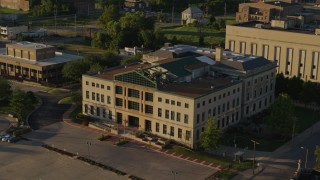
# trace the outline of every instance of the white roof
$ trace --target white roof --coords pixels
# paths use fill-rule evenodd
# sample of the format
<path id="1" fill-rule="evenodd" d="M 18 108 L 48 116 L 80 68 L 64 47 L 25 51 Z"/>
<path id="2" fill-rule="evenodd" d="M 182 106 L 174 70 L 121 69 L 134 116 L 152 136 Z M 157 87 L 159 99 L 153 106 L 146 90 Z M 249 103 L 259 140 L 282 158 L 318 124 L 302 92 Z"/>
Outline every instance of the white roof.
<path id="1" fill-rule="evenodd" d="M 202 13 L 204 12 L 197 7 L 193 6 L 191 7 L 190 7 L 183 11 L 182 13 L 191 14 L 198 13 Z"/>
<path id="2" fill-rule="evenodd" d="M 210 65 L 214 65 L 216 62 L 210 58 L 206 56 L 200 56 L 195 58 L 202 62 L 206 63 Z"/>

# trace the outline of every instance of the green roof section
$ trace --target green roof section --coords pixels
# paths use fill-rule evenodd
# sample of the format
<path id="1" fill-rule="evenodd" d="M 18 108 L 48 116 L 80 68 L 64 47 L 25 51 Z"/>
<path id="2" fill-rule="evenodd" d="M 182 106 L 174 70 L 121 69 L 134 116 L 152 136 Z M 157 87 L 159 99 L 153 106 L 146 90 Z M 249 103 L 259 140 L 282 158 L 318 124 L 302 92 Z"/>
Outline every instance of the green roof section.
<path id="1" fill-rule="evenodd" d="M 165 69 L 166 69 L 173 74 L 179 77 L 184 77 L 189 75 L 192 74 L 190 71 L 186 70 L 186 66 L 192 65 L 197 63 L 201 63 L 202 62 L 198 60 L 194 57 L 189 57 L 185 58 L 175 61 L 162 64 L 158 65 L 160 66 Z"/>

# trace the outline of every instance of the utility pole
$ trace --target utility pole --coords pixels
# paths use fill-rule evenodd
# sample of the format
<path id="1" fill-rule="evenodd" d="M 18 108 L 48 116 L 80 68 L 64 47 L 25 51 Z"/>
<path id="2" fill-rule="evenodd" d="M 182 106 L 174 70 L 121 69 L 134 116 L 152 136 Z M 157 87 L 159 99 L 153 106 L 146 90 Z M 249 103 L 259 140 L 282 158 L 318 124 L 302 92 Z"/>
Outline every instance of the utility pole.
<path id="1" fill-rule="evenodd" d="M 172 25 L 174 22 L 174 0 L 172 2 Z"/>
<path id="2" fill-rule="evenodd" d="M 256 141 L 252 140 L 250 141 L 253 142 L 254 147 L 253 158 L 253 167 L 252 165 L 253 174 L 255 174 L 255 169 L 254 171 L 255 167 L 255 150 L 256 144 L 261 144 Z"/>

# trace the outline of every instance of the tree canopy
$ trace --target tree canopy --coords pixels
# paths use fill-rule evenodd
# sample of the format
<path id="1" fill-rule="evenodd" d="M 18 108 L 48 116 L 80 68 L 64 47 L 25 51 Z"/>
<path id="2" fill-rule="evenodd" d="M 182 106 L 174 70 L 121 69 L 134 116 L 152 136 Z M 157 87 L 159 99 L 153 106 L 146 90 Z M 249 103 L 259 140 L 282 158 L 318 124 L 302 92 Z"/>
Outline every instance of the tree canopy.
<path id="1" fill-rule="evenodd" d="M 8 81 L 5 79 L 1 77 L 0 78 L 0 103 L 3 104 L 7 104 L 12 92 L 11 87 Z"/>
<path id="2" fill-rule="evenodd" d="M 272 105 L 271 108 L 271 113 L 267 121 L 267 123 L 270 129 L 272 129 L 279 134 L 285 136 L 283 137 L 287 137 L 289 136 L 291 131 L 292 131 L 292 127 L 294 122 L 294 118 L 293 114 L 294 110 L 294 106 L 292 101 L 290 97 L 286 94 L 280 94 Z"/>
<path id="3" fill-rule="evenodd" d="M 218 144 L 220 137 L 221 139 L 222 134 L 221 130 L 217 127 L 214 117 L 210 115 L 207 120 L 206 123 L 205 129 L 200 135 L 200 146 L 206 149 L 216 149 L 218 148 Z"/>
<path id="4" fill-rule="evenodd" d="M 63 0 L 31 0 L 30 3 L 30 11 L 31 15 L 35 17 L 44 16 L 49 16 L 54 15 L 54 11 L 56 10 L 58 14 L 73 13 L 76 11 L 76 10 L 74 6 L 71 2 L 67 2 Z"/>

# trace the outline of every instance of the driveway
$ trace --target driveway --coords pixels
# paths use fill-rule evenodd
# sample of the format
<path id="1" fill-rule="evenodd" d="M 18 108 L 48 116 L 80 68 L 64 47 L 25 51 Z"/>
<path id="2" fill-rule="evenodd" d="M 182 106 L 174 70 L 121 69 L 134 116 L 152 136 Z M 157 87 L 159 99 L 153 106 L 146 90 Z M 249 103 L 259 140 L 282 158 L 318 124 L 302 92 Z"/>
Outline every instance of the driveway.
<path id="1" fill-rule="evenodd" d="M 174 179 L 172 171 L 177 172 L 175 179 L 179 180 L 198 179 L 204 179 L 214 173 L 216 170 L 184 160 L 178 159 L 146 148 L 132 143 L 129 143 L 123 146 L 119 147 L 110 144 L 106 142 L 101 142 L 97 140 L 99 134 L 86 130 L 74 127 L 62 122 L 60 122 L 45 127 L 24 136 L 31 139 L 33 143 L 44 143 L 70 152 L 77 153 L 82 156 L 88 157 L 104 164 L 111 166 L 127 173 L 133 175 L 146 179 L 160 180 L 167 179 Z"/>

